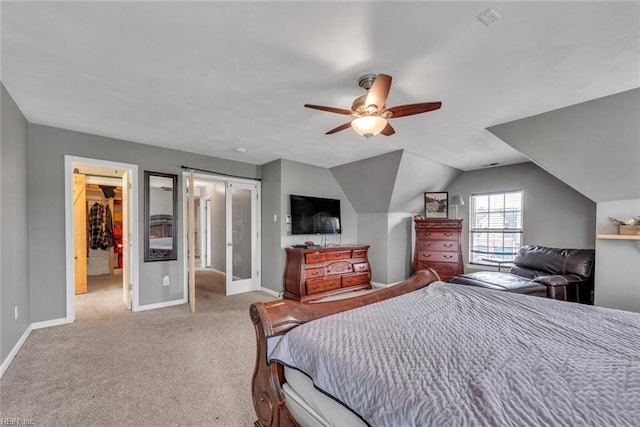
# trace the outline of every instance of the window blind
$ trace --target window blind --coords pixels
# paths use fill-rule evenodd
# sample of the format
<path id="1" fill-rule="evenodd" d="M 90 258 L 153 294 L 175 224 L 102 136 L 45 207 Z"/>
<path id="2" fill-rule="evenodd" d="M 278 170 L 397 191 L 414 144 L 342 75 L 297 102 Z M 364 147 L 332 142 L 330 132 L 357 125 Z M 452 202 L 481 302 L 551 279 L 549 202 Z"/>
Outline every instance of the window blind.
<path id="1" fill-rule="evenodd" d="M 472 194 L 470 198 L 470 217 L 469 221 L 470 227 L 470 263 L 491 264 L 491 260 L 502 261 L 512 261 L 522 244 L 523 220 L 523 190 L 509 192 Z"/>

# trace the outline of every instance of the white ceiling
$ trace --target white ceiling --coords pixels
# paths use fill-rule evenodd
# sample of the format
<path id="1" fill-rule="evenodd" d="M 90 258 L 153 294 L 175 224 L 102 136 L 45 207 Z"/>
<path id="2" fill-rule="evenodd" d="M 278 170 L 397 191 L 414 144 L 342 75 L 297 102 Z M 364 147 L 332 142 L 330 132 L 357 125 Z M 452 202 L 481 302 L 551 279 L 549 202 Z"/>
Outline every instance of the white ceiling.
<path id="1" fill-rule="evenodd" d="M 281 158 L 330 167 L 400 149 L 464 170 L 476 169 L 491 163 L 509 164 L 528 160 L 485 128 L 640 86 L 640 2 L 518 2 L 335 2 L 331 1 L 309 2 L 15 2 L 1 1 L 2 36 L 1 79 L 30 122 L 258 164 Z M 346 108 L 365 91 L 357 86 L 358 77 L 367 73 L 387 73 L 395 79 L 386 106 L 442 100 L 442 110 L 390 121 L 397 131 L 392 137 L 377 136 L 368 141 L 348 129 L 328 137 L 323 133 L 347 121 L 349 117 L 302 108 L 307 103 Z M 475 17 L 490 7 L 503 17 L 488 28 Z M 236 147 L 246 148 L 246 153 L 235 152 Z"/>

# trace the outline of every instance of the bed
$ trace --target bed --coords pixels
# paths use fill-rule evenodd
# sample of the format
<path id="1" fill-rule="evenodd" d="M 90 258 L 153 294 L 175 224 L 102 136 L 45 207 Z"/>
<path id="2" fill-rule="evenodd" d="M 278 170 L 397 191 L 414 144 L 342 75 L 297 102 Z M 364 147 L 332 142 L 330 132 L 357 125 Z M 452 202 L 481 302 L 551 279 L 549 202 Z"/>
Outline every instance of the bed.
<path id="1" fill-rule="evenodd" d="M 174 248 L 174 241 L 172 229 L 173 221 L 173 216 L 165 214 L 156 214 L 149 217 L 149 255 L 153 258 L 163 258 L 173 256 Z"/>
<path id="2" fill-rule="evenodd" d="M 421 426 L 426 425 L 640 425 L 640 314 L 455 284 L 440 282 L 434 271 L 420 271 L 401 284 L 360 296 L 337 301 L 306 304 L 285 300 L 252 304 L 250 311 L 257 338 L 257 356 L 252 385 L 253 401 L 257 416 L 256 426 L 325 425 Z"/>

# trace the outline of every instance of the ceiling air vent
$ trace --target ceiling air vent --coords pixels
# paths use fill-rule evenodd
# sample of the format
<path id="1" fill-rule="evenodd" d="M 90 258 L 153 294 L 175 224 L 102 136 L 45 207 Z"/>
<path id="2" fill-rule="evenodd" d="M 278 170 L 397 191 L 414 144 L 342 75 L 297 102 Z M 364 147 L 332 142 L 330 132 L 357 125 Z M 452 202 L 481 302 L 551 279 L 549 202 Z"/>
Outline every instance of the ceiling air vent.
<path id="1" fill-rule="evenodd" d="M 494 23 L 501 18 L 501 14 L 500 16 L 495 10 L 490 8 L 478 15 L 477 18 L 479 20 L 487 26 L 489 26 Z"/>

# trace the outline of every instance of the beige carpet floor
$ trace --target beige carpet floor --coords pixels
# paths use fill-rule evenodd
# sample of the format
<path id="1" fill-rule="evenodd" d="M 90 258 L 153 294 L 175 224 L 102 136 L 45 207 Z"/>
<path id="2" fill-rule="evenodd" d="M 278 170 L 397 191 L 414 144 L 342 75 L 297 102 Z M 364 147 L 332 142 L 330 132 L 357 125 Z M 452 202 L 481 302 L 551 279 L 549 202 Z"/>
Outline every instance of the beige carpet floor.
<path id="1" fill-rule="evenodd" d="M 224 281 L 220 274 L 199 270 L 196 281 L 197 313 L 191 314 L 188 305 L 183 305 L 135 313 L 127 311 L 122 304 L 122 290 L 119 276 L 91 277 L 89 292 L 76 298 L 76 323 L 33 331 L 0 381 L 0 418 L 16 418 L 33 422 L 37 426 L 111 426 L 122 425 L 155 426 L 175 425 L 188 426 L 251 426 L 255 418 L 251 398 L 250 385 L 256 351 L 253 327 L 248 315 L 250 303 L 274 299 L 265 293 L 255 292 L 228 297 L 224 296 Z"/>

